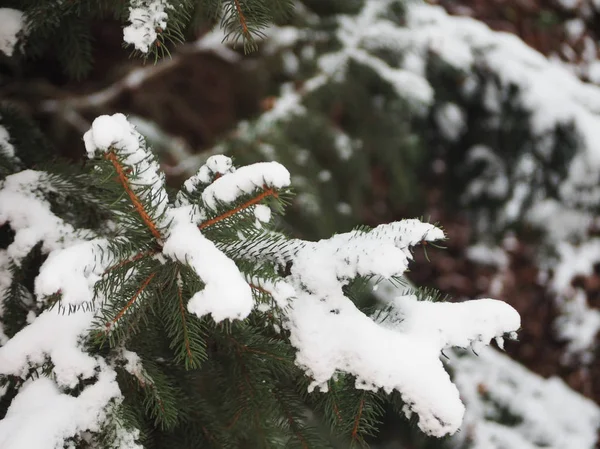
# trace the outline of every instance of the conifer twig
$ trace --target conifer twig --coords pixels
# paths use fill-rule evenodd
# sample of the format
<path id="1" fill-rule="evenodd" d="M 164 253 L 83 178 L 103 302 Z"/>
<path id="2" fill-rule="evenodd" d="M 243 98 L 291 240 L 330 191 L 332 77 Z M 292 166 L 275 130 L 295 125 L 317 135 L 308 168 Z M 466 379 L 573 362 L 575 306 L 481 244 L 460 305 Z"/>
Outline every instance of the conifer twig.
<path id="1" fill-rule="evenodd" d="M 280 403 L 288 421 L 290 428 L 294 433 L 300 442 L 303 449 L 309 449 L 309 446 L 304 437 L 299 430 L 296 421 L 290 411 L 282 397 L 277 393 L 275 394 L 279 402 Z"/>
<path id="2" fill-rule="evenodd" d="M 126 312 L 135 302 L 141 293 L 142 293 L 152 280 L 157 273 L 152 273 L 145 279 L 139 289 L 135 293 L 125 306 L 119 312 L 111 322 L 105 324 L 107 331 L 119 320 L 121 319 Z"/>
<path id="3" fill-rule="evenodd" d="M 359 426 L 364 404 L 364 397 L 363 397 L 360 402 L 359 406 L 358 413 L 355 419 L 354 425 L 351 436 L 353 440 L 357 440 L 358 430 Z"/>
<path id="4" fill-rule="evenodd" d="M 182 318 L 182 326 L 185 345 L 187 354 L 191 362 L 193 358 L 192 353 L 190 347 L 188 332 L 185 313 L 185 309 L 183 303 L 182 284 L 180 272 L 178 269 L 177 276 L 177 285 L 179 305 L 180 310 Z"/>
<path id="5" fill-rule="evenodd" d="M 200 230 L 204 229 L 232 216 L 241 211 L 249 207 L 258 203 L 268 196 L 278 197 L 278 194 L 275 189 L 271 188 L 266 188 L 265 185 L 265 190 L 255 197 L 249 200 L 243 204 L 218 216 L 208 220 L 202 223 L 198 226 Z"/>
<path id="6" fill-rule="evenodd" d="M 241 7 L 240 1 L 238 0 L 234 0 L 234 2 L 239 19 L 240 24 L 242 28 L 243 35 L 247 38 L 249 34 L 249 30 L 248 28 L 246 19 Z"/>
<path id="7" fill-rule="evenodd" d="M 147 250 L 149 251 L 141 252 L 132 257 L 128 259 L 123 260 L 120 262 L 114 265 L 107 268 L 104 272 L 104 274 L 105 274 L 111 271 L 122 267 L 148 256 L 150 256 L 155 254 L 158 252 L 155 250 Z"/>
<path id="8" fill-rule="evenodd" d="M 254 284 L 250 283 L 248 285 L 253 289 L 265 294 L 272 296 L 272 295 L 270 292 L 263 288 Z"/>
<path id="9" fill-rule="evenodd" d="M 335 392 L 332 388 L 330 388 L 332 401 L 333 403 L 333 409 L 335 414 L 338 421 L 338 424 L 342 422 L 342 418 L 340 413 L 339 408 L 337 404 Z"/>
<path id="10" fill-rule="evenodd" d="M 161 236 L 156 225 L 146 211 L 141 201 L 131 187 L 127 174 L 114 152 L 107 152 L 105 158 L 112 163 L 118 175 L 120 181 L 124 189 L 128 195 L 134 206 L 134 207 L 152 234 L 156 239 L 160 240 Z"/>
<path id="11" fill-rule="evenodd" d="M 228 430 L 229 430 L 236 424 L 240 417 L 243 409 L 239 409 L 235 414 L 232 420 L 225 428 Z"/>

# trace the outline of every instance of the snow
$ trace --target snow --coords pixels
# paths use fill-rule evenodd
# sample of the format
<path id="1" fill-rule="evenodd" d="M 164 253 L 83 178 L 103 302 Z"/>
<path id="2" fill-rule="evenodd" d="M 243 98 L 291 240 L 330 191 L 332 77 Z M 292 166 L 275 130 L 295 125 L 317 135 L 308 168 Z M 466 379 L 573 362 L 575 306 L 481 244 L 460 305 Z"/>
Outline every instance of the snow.
<path id="1" fill-rule="evenodd" d="M 468 302 L 461 304 L 443 304 L 447 307 L 435 308 L 441 304 L 420 303 L 414 298 L 404 297 L 396 303 L 405 321 L 402 328 L 396 329 L 377 323 L 359 311 L 350 300 L 339 294 L 324 296 L 320 293 L 312 295 L 300 294 L 293 303 L 289 326 L 292 344 L 298 349 L 296 363 L 305 369 L 313 381 L 311 387 L 324 387 L 337 371 L 349 372 L 357 377 L 357 388 L 372 389 L 382 388 L 389 393 L 393 390 L 399 391 L 408 408 L 405 412 L 408 418 L 413 412 L 419 416 L 419 428 L 427 434 L 439 437 L 456 432 L 461 425 L 464 409 L 458 393 L 439 359 L 440 353 L 447 345 L 457 344 L 465 347 L 475 340 L 489 343 L 488 337 L 500 336 L 518 330 L 520 323 L 518 314 L 506 304 L 490 300 Z M 487 329 L 484 335 L 477 333 L 483 328 Z M 489 330 L 484 324 L 493 324 Z M 467 317 L 474 321 L 462 321 Z M 434 306 L 429 309 L 421 307 Z"/>
<path id="2" fill-rule="evenodd" d="M 559 262 L 554 269 L 554 275 L 551 282 L 551 287 L 558 296 L 559 306 L 562 313 L 557 319 L 556 324 L 558 335 L 569 343 L 564 357 L 567 362 L 573 356 L 578 355 L 584 363 L 592 363 L 594 355 L 596 335 L 600 332 L 600 311 L 589 306 L 585 293 L 581 288 L 574 287 L 571 282 L 577 275 L 586 276 L 594 275 L 594 266 L 600 262 L 600 239 L 594 238 L 575 246 L 565 241 L 557 243 Z"/>
<path id="3" fill-rule="evenodd" d="M 10 57 L 13 53 L 16 45 L 19 39 L 18 35 L 25 29 L 25 18 L 23 12 L 21 11 L 10 8 L 0 8 L 0 51 Z"/>
<path id="4" fill-rule="evenodd" d="M 123 29 L 123 35 L 125 43 L 134 45 L 135 49 L 147 54 L 150 46 L 157 40 L 157 33 L 166 30 L 168 15 L 165 11 L 173 7 L 165 0 L 131 0 L 129 10 L 129 19 L 130 25 Z"/>
<path id="5" fill-rule="evenodd" d="M 102 370 L 94 384 L 88 386 L 76 397 L 62 393 L 49 378 L 43 377 L 27 382 L 12 401 L 4 419 L 0 420 L 0 446 L 4 449 L 55 449 L 64 445 L 66 439 L 79 435 L 86 431 L 96 432 L 100 430 L 100 424 L 106 420 L 109 409 L 108 404 L 121 396 L 114 371 Z M 135 434 L 128 439 L 122 437 L 118 449 L 142 449 L 134 442 Z"/>
<path id="6" fill-rule="evenodd" d="M 352 212 L 352 208 L 349 203 L 342 202 L 340 202 L 336 204 L 336 209 L 340 214 L 345 215 L 350 215 Z"/>
<path id="7" fill-rule="evenodd" d="M 197 40 L 194 45 L 197 50 L 209 50 L 218 56 L 223 60 L 232 64 L 239 62 L 241 58 L 240 54 L 233 50 L 224 43 L 226 41 L 227 37 L 224 31 L 221 27 L 215 27 L 208 33 L 207 33 Z"/>
<path id="8" fill-rule="evenodd" d="M 0 225 L 8 222 L 16 233 L 13 241 L 6 250 L 8 255 L 15 264 L 20 265 L 20 261 L 27 255 L 38 242 L 43 242 L 42 250 L 46 253 L 54 249 L 60 248 L 76 240 L 77 234 L 72 226 L 66 223 L 51 212 L 49 203 L 44 199 L 40 190 L 41 188 L 52 189 L 47 180 L 45 173 L 32 170 L 25 170 L 9 176 L 0 184 Z M 85 236 L 86 231 L 78 233 Z"/>
<path id="9" fill-rule="evenodd" d="M 571 40 L 575 41 L 579 39 L 583 34 L 585 30 L 585 23 L 581 18 L 577 18 L 566 21 L 564 25 L 568 36 Z"/>
<path id="10" fill-rule="evenodd" d="M 15 155 L 14 147 L 10 142 L 10 137 L 6 129 L 2 126 L 0 126 L 0 153 L 12 159 Z"/>
<path id="11" fill-rule="evenodd" d="M 534 374 L 508 357 L 490 348 L 483 348 L 477 357 L 467 354 L 450 353 L 448 364 L 454 373 L 454 380 L 466 405 L 465 421 L 461 432 L 452 439 L 454 447 L 460 447 L 467 441 L 471 449 L 497 449 L 504 448 L 535 449 L 542 447 L 550 449 L 592 449 L 596 447 L 597 435 L 600 419 L 600 408 L 592 401 L 574 392 L 561 380 L 555 377 L 546 379 Z M 513 424 L 502 424 L 507 414 L 516 418 Z"/>
<path id="12" fill-rule="evenodd" d="M 352 141 L 348 135 L 340 131 L 335 134 L 335 138 L 334 145 L 339 157 L 343 160 L 347 160 L 351 157 L 354 152 L 354 146 Z"/>
<path id="13" fill-rule="evenodd" d="M 266 223 L 270 222 L 272 213 L 270 208 L 269 207 L 265 205 L 260 204 L 255 206 L 254 207 L 254 213 L 256 218 L 261 222 Z"/>
<path id="14" fill-rule="evenodd" d="M 445 103 L 436 110 L 435 119 L 440 131 L 445 138 L 451 141 L 457 140 L 466 127 L 465 119 L 465 115 L 458 105 L 451 103 Z"/>
<path id="15" fill-rule="evenodd" d="M 513 334 L 520 326 L 520 318 L 517 312 L 507 304 L 488 299 L 455 304 L 420 302 L 411 296 L 398 297 L 394 303 L 393 319 L 386 321 L 374 319 L 364 314 L 343 294 L 342 285 L 357 276 L 389 278 L 404 274 L 411 258 L 410 247 L 423 241 L 432 241 L 444 238 L 443 232 L 434 226 L 415 220 L 406 220 L 375 228 L 369 232 L 353 231 L 316 242 L 291 241 L 291 248 L 279 249 L 291 262 L 291 283 L 297 295 L 286 312 L 286 327 L 290 332 L 290 340 L 297 350 L 296 362 L 313 380 L 309 388 L 327 390 L 327 381 L 340 371 L 356 375 L 356 388 L 375 390 L 382 387 L 388 394 L 393 390 L 399 391 L 407 405 L 405 413 L 408 417 L 415 412 L 419 417 L 419 428 L 425 433 L 439 437 L 456 432 L 462 421 L 464 407 L 439 358 L 441 350 L 449 346 L 467 347 L 475 343 L 488 344 L 491 339 Z"/>
<path id="16" fill-rule="evenodd" d="M 216 322 L 226 319 L 242 319 L 248 316 L 254 305 L 251 290 L 234 262 L 218 249 L 213 242 L 204 237 L 197 227 L 190 219 L 192 212 L 192 206 L 184 206 L 170 211 L 172 222 L 170 229 L 170 234 L 164 243 L 163 254 L 173 259 L 189 265 L 198 275 L 205 284 L 204 289 L 194 294 L 187 304 L 188 311 L 200 317 L 210 313 Z"/>
<path id="17" fill-rule="evenodd" d="M 59 386 L 74 388 L 77 384 L 79 377 L 86 379 L 93 377 L 97 366 L 96 360 L 85 352 L 80 344 L 80 340 L 88 331 L 93 319 L 93 313 L 81 311 L 76 313 L 66 314 L 61 313 L 57 308 L 45 311 L 37 317 L 34 321 L 19 332 L 0 348 L 0 374 L 24 377 L 27 373 L 30 365 L 42 365 L 47 357 L 51 360 L 54 365 L 53 371 Z"/>
<path id="18" fill-rule="evenodd" d="M 290 185 L 290 175 L 286 168 L 276 162 L 264 162 L 242 167 L 233 172 L 228 173 L 218 178 L 202 192 L 203 205 L 209 209 L 215 210 L 222 204 L 226 204 L 234 202 L 241 196 L 253 193 L 258 189 L 267 188 L 281 189 Z"/>
<path id="19" fill-rule="evenodd" d="M 306 108 L 301 103 L 301 97 L 294 87 L 292 83 L 286 83 L 280 87 L 281 92 L 274 105 L 271 109 L 261 115 L 256 125 L 259 133 L 271 131 L 274 123 L 281 121 L 287 121 L 298 115 L 302 115 L 306 113 Z"/>
<path id="20" fill-rule="evenodd" d="M 108 255 L 106 241 L 102 239 L 96 239 L 69 246 L 61 250 L 51 252 L 41 268 L 39 274 L 35 280 L 35 292 L 39 299 L 52 295 L 60 291 L 62 304 L 76 306 L 93 302 L 94 296 L 94 285 L 99 281 L 104 270 L 113 263 L 113 258 Z M 101 254 L 106 255 L 101 258 Z"/>
<path id="21" fill-rule="evenodd" d="M 193 193 L 196 189 L 196 185 L 199 183 L 206 185 L 211 183 L 214 179 L 216 175 L 223 175 L 230 172 L 235 171 L 231 159 L 223 155 L 216 155 L 210 157 L 204 165 L 199 169 L 198 173 L 190 178 L 185 182 L 185 186 L 188 192 Z"/>
<path id="22" fill-rule="evenodd" d="M 509 261 L 507 254 L 502 248 L 496 247 L 492 247 L 483 243 L 478 243 L 467 248 L 467 255 L 468 259 L 482 265 L 488 265 L 497 267 L 501 269 L 508 267 Z"/>
<path id="23" fill-rule="evenodd" d="M 150 151 L 145 148 L 143 137 L 139 134 L 123 114 L 118 113 L 111 116 L 105 115 L 98 117 L 93 121 L 91 129 L 84 134 L 85 147 L 89 158 L 103 156 L 110 152 L 116 154 L 122 164 L 129 167 L 132 171 L 129 176 L 131 188 L 142 201 L 152 201 L 154 209 L 153 217 L 159 226 L 164 226 L 165 222 L 160 222 L 168 206 L 168 197 L 164 187 L 165 183 L 164 174 Z"/>

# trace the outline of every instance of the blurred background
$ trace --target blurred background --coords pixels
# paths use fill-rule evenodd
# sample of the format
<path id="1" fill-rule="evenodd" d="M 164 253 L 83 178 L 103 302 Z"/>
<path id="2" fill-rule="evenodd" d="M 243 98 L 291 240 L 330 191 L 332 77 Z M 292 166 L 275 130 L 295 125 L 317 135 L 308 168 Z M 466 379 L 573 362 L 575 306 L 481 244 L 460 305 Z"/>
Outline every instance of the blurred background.
<path id="1" fill-rule="evenodd" d="M 186 43 L 168 48 L 173 57 L 145 63 L 122 48 L 122 24 L 109 19 L 91 22 L 93 70 L 49 48 L 36 59 L 18 64 L 1 59 L 1 94 L 35 118 L 65 157 L 82 160 L 82 135 L 97 115 L 126 112 L 159 154 L 170 185 L 176 188 L 212 154 L 227 153 L 240 164 L 264 160 L 279 160 L 290 170 L 296 195 L 282 227 L 303 238 L 318 239 L 364 224 L 373 225 L 413 216 L 439 223 L 449 237 L 444 248 L 430 247 L 417 252 L 408 277 L 417 285 L 436 288 L 452 301 L 488 297 L 504 300 L 521 312 L 520 342 L 507 343 L 505 358 L 496 349 L 476 355 L 449 353 L 448 365 L 467 406 L 466 423 L 458 436 L 444 441 L 428 439 L 391 414 L 374 446 L 384 448 L 466 447 L 480 449 L 599 448 L 600 359 L 597 344 L 600 327 L 600 113 L 600 2 L 593 0 L 444 0 L 432 2 L 372 0 L 301 0 L 290 19 L 268 29 L 256 52 L 248 53 L 223 42 L 223 35 L 201 22 L 186 32 Z"/>

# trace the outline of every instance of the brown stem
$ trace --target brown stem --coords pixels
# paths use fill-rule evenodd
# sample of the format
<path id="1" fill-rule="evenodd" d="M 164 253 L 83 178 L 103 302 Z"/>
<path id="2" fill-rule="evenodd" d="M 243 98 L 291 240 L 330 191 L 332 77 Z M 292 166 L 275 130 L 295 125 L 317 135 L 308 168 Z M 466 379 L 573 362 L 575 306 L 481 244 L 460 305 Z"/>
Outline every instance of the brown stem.
<path id="1" fill-rule="evenodd" d="M 239 0 L 234 0 L 235 5 L 238 15 L 241 27 L 242 27 L 243 33 L 246 37 L 249 33 L 249 32 L 247 24 L 246 19 L 243 13 L 240 2 Z"/>
<path id="2" fill-rule="evenodd" d="M 187 354 L 191 362 L 193 358 L 190 346 L 188 333 L 186 321 L 185 310 L 183 303 L 182 288 L 180 282 L 180 273 L 178 270 L 177 274 L 178 286 L 178 292 L 179 306 L 182 318 L 182 322 L 184 339 Z"/>
<path id="3" fill-rule="evenodd" d="M 358 413 L 355 419 L 354 426 L 352 432 L 352 438 L 353 440 L 357 439 L 358 431 L 360 420 L 361 417 L 364 404 L 364 398 L 360 401 Z"/>
<path id="4" fill-rule="evenodd" d="M 112 266 L 107 268 L 104 272 L 104 274 L 127 265 L 143 258 L 149 256 L 156 254 L 158 252 L 155 250 L 150 250 L 143 252 L 139 253 L 132 257 L 128 259 L 126 259 Z"/>
<path id="5" fill-rule="evenodd" d="M 128 195 L 136 210 L 152 234 L 156 239 L 160 240 L 161 236 L 156 225 L 146 211 L 141 201 L 132 189 L 125 170 L 113 151 L 106 153 L 105 158 L 112 163 L 118 175 L 120 181 L 124 189 Z"/>
<path id="6" fill-rule="evenodd" d="M 133 296 L 128 302 L 123 309 L 121 309 L 114 319 L 110 322 L 105 324 L 107 332 L 118 320 L 120 320 L 126 312 L 135 302 L 139 296 L 145 289 L 149 284 L 156 274 L 157 273 L 152 273 L 146 278 L 140 287 Z"/>
<path id="7" fill-rule="evenodd" d="M 234 215 L 242 210 L 246 209 L 249 207 L 258 203 L 268 196 L 278 197 L 278 193 L 272 188 L 268 188 L 260 194 L 241 205 L 218 216 L 206 221 L 198 226 L 200 230 L 201 230 L 206 228 Z"/>

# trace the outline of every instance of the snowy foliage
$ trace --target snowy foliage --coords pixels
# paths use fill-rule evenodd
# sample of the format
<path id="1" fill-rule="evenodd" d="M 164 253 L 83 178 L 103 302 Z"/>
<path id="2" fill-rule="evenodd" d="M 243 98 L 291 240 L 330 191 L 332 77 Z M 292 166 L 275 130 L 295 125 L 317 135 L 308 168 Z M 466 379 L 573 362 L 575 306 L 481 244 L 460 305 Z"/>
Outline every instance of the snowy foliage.
<path id="1" fill-rule="evenodd" d="M 168 16 L 167 11 L 172 6 L 165 0 L 131 0 L 131 5 L 129 8 L 129 25 L 123 29 L 123 38 L 125 43 L 134 45 L 135 49 L 143 53 L 148 53 L 149 49 L 155 42 L 157 38 L 157 31 L 161 32 L 166 29 Z"/>
<path id="2" fill-rule="evenodd" d="M 372 77 L 360 78 L 363 73 L 373 73 L 377 81 L 387 85 L 383 95 L 370 97 L 369 110 L 375 114 L 398 99 L 405 114 L 417 123 L 405 133 L 421 133 L 420 138 L 440 151 L 442 177 L 449 178 L 448 186 L 471 213 L 478 236 L 484 239 L 524 223 L 538 231 L 543 239 L 538 262 L 562 313 L 556 324 L 558 336 L 567 342 L 568 359 L 591 362 L 600 325 L 599 314 L 591 308 L 583 290 L 566 282 L 553 282 L 553 273 L 574 273 L 571 254 L 584 254 L 576 265 L 579 273 L 590 273 L 600 260 L 592 251 L 597 246 L 598 208 L 600 201 L 600 88 L 579 79 L 565 66 L 535 51 L 512 34 L 494 31 L 476 19 L 448 15 L 442 8 L 418 2 L 385 0 L 365 2 L 354 14 L 334 16 L 335 27 L 304 9 L 305 27 L 273 27 L 265 44 L 268 52 L 279 53 L 282 61 L 295 58 L 300 67 L 285 80 L 302 79 L 301 88 L 292 82 L 283 82 L 274 105 L 253 122 L 241 122 L 236 133 L 237 145 L 220 145 L 237 156 L 239 141 L 255 146 L 260 157 L 283 161 L 295 172 L 294 183 L 302 189 L 296 200 L 305 215 L 317 218 L 329 205 L 319 194 L 320 172 L 345 169 L 350 175 L 333 175 L 335 187 L 326 189 L 330 195 L 350 193 L 331 200 L 344 205 L 360 194 L 340 183 L 347 176 L 357 185 L 362 181 L 369 189 L 369 179 L 361 180 L 358 167 L 365 163 L 363 146 L 383 153 L 379 162 L 384 165 L 410 151 L 410 140 L 402 147 L 382 148 L 381 141 L 352 126 L 331 126 L 328 148 L 336 148 L 338 155 L 327 155 L 336 162 L 324 165 L 304 148 L 309 132 L 313 139 L 323 138 L 323 131 L 315 125 L 322 99 L 346 93 L 329 93 L 345 83 L 356 88 L 359 83 L 374 91 Z M 306 133 L 280 148 L 280 129 L 307 129 Z M 394 109 L 384 110 L 383 117 L 405 118 Z M 343 113 L 351 117 L 357 105 L 349 101 Z M 591 2 L 572 2 L 573 6 L 590 6 Z M 344 223 L 342 209 L 338 210 L 337 222 Z"/>
<path id="3" fill-rule="evenodd" d="M 448 364 L 455 374 L 453 378 L 466 405 L 466 412 L 462 431 L 453 438 L 453 444 L 461 448 L 466 444 L 474 449 L 503 448 L 535 449 L 541 447 L 552 449 L 591 449 L 596 446 L 600 409 L 596 404 L 574 392 L 559 378 L 542 379 L 506 356 L 485 347 L 476 357 L 465 354 L 452 353 Z M 506 425 L 512 420 L 515 425 Z"/>
<path id="4" fill-rule="evenodd" d="M 170 204 L 165 192 L 163 176 L 139 134 L 122 114 L 98 117 L 84 138 L 89 157 L 113 163 L 133 213 L 139 214 L 159 248 L 151 258 L 164 267 L 168 260 L 188 266 L 201 282 L 201 288 L 187 302 L 187 310 L 197 317 L 210 314 L 215 321 L 245 319 L 254 308 L 264 310 L 252 294 L 251 282 L 271 293 L 292 345 L 297 349 L 296 362 L 312 379 L 310 389 L 327 390 L 328 381 L 343 372 L 356 376 L 356 388 L 400 392 L 405 403 L 405 415 L 418 414 L 420 429 L 436 437 L 454 433 L 460 426 L 464 410 L 458 392 L 440 362 L 440 352 L 447 347 L 489 343 L 491 339 L 512 336 L 520 327 L 520 317 L 509 305 L 489 299 L 456 304 L 419 303 L 414 297 L 402 297 L 394 305 L 394 328 L 389 321 L 365 316 L 345 294 L 343 287 L 354 278 L 392 279 L 402 275 L 408 267 L 412 246 L 445 237 L 438 227 L 415 220 L 406 220 L 368 230 L 357 230 L 317 242 L 290 240 L 262 226 L 270 219 L 263 206 L 245 198 L 283 190 L 290 183 L 288 171 L 277 163 L 263 163 L 235 169 L 228 158 L 214 155 L 187 185 L 176 206 Z M 47 209 L 44 198 L 34 192 L 44 188 L 44 173 L 25 171 L 10 176 L 1 184 L 2 223 L 10 223 L 17 233 L 16 246 L 2 251 L 3 260 L 18 262 L 23 253 L 38 241 L 44 242 L 43 251 L 49 254 L 35 282 L 36 301 L 42 304 L 59 294 L 61 307 L 51 307 L 30 318 L 27 325 L 0 348 L 0 375 L 21 378 L 23 383 L 0 425 L 0 442 L 3 449 L 53 448 L 87 432 L 95 433 L 111 425 L 121 448 L 136 448 L 136 430 L 121 428 L 116 414 L 123 397 L 115 378 L 115 364 L 124 364 L 126 370 L 145 382 L 149 380 L 136 354 L 123 348 L 108 357 L 88 353 L 84 342 L 90 331 L 94 332 L 99 312 L 115 301 L 96 287 L 119 261 L 110 241 L 88 233 L 78 236 L 77 231 L 67 227 Z M 215 212 L 226 218 L 250 205 L 253 234 L 236 236 L 236 242 L 210 241 L 203 230 L 215 223 Z M 271 263 L 291 268 L 289 275 L 275 279 L 248 276 L 238 265 L 244 260 L 258 266 Z M 107 333 L 117 332 L 130 303 L 102 330 Z M 149 295 L 143 289 L 155 275 L 150 275 L 132 298 Z M 39 370 L 50 361 L 53 377 L 47 377 Z M 82 390 L 76 398 L 68 392 L 79 385 Z M 44 421 L 43 431 L 30 430 Z M 42 376 L 32 379 L 32 370 Z M 35 414 L 30 410 L 35 396 Z M 256 227 L 256 216 L 264 223 Z"/>

